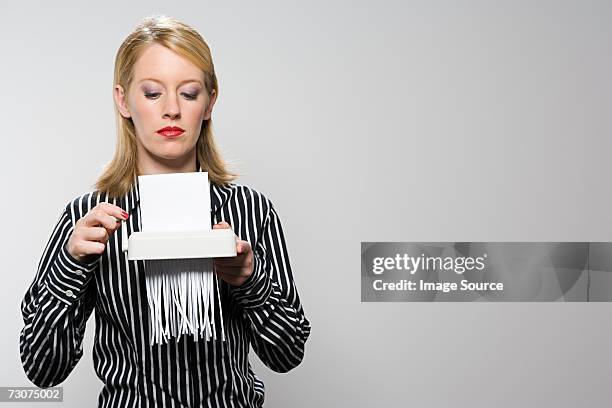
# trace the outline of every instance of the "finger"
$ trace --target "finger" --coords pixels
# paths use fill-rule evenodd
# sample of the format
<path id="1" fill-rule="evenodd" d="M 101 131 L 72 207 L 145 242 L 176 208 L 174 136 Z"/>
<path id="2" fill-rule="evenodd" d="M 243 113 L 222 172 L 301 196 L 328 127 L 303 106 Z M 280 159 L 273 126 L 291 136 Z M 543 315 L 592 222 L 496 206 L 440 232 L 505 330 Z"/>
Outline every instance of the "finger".
<path id="1" fill-rule="evenodd" d="M 215 258 L 214 262 L 215 266 L 220 267 L 226 268 L 239 267 L 242 265 L 242 260 L 236 257 L 226 258 L 228 257 L 224 258 Z"/>
<path id="2" fill-rule="evenodd" d="M 99 242 L 90 241 L 86 241 L 80 240 L 75 245 L 75 252 L 77 256 L 82 257 L 88 255 L 98 255 L 103 253 L 106 247 L 105 245 Z"/>
<path id="3" fill-rule="evenodd" d="M 214 262 L 214 267 L 218 269 L 225 270 L 230 270 L 244 268 L 243 262 L 228 261 L 226 262 Z"/>
<path id="4" fill-rule="evenodd" d="M 115 230 L 119 228 L 120 224 L 115 216 L 108 214 L 104 209 L 100 209 L 96 208 L 98 209 L 93 209 L 86 214 L 82 221 L 86 226 L 90 227 L 101 226 L 109 230 L 109 234 Z"/>
<path id="5" fill-rule="evenodd" d="M 213 224 L 213 229 L 221 229 L 219 228 L 226 229 L 231 229 L 231 228 L 230 224 L 224 221 L 223 221 L 214 225 Z"/>
<path id="6" fill-rule="evenodd" d="M 83 240 L 90 241 L 100 242 L 104 244 L 108 243 L 109 235 L 108 230 L 103 227 L 89 227 L 84 229 L 81 237 Z"/>
<path id="7" fill-rule="evenodd" d="M 114 204 L 107 202 L 100 202 L 99 204 L 94 207 L 95 208 L 103 209 L 103 210 L 112 215 L 114 214 L 120 216 L 121 216 L 122 212 L 124 212 L 123 208 L 120 207 Z"/>
<path id="8" fill-rule="evenodd" d="M 99 209 L 109 215 L 119 219 L 120 220 L 128 219 L 129 215 L 122 208 L 116 205 L 106 202 L 102 202 L 97 205 L 94 209 Z"/>
<path id="9" fill-rule="evenodd" d="M 247 253 L 238 253 L 234 256 L 216 257 L 214 258 L 214 262 L 218 262 L 224 264 L 238 264 L 242 263 L 244 259 L 247 255 Z"/>
<path id="10" fill-rule="evenodd" d="M 119 228 L 121 224 L 120 222 L 117 222 L 116 218 L 98 210 L 97 210 L 89 214 L 87 214 L 84 221 L 85 225 L 85 229 L 100 227 L 105 229 L 109 235 Z"/>
<path id="11" fill-rule="evenodd" d="M 247 254 L 249 251 L 251 247 L 249 242 L 248 241 L 238 240 L 237 245 L 237 254 Z"/>

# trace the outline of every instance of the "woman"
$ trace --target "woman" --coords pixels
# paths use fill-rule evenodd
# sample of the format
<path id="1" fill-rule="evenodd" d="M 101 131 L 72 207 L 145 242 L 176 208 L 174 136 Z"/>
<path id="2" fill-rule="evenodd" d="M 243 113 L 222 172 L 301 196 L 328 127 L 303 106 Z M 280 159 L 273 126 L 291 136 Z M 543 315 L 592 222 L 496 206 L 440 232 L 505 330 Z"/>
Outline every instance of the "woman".
<path id="1" fill-rule="evenodd" d="M 118 125 L 118 141 L 114 157 L 96 183 L 95 190 L 75 198 L 63 210 L 40 260 L 37 273 L 22 302 L 24 325 L 20 339 L 21 357 L 27 377 L 39 387 L 53 386 L 64 381 L 82 355 L 82 342 L 87 319 L 95 308 L 96 334 L 93 352 L 95 371 L 104 384 L 99 399 L 99 407 L 263 406 L 264 386 L 251 369 L 247 355 L 251 344 L 261 360 L 274 371 L 286 373 L 301 362 L 311 325 L 305 317 L 293 279 L 280 220 L 270 200 L 251 188 L 233 183 L 236 175 L 228 172 L 216 149 L 212 134 L 211 113 L 218 94 L 217 82 L 209 47 L 193 28 L 166 16 L 147 17 L 123 42 L 115 60 L 114 95 Z M 121 251 L 120 219 L 124 219 L 128 234 L 141 230 L 137 175 L 207 171 L 210 179 L 211 221 L 215 228 L 232 228 L 238 237 L 236 258 L 214 258 L 214 271 L 218 279 L 220 301 L 222 305 L 226 341 L 208 341 L 185 336 L 165 344 L 151 344 L 143 261 L 128 261 Z"/>

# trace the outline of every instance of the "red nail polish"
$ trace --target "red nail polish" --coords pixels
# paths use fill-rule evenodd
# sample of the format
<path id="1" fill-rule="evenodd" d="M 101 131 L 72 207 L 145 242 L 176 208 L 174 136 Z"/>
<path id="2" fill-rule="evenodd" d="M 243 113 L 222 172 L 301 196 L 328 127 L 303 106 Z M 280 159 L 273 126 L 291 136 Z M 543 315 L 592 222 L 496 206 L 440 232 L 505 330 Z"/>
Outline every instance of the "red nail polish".
<path id="1" fill-rule="evenodd" d="M 127 219 L 129 216 L 127 212 L 123 211 L 122 212 L 123 217 Z"/>

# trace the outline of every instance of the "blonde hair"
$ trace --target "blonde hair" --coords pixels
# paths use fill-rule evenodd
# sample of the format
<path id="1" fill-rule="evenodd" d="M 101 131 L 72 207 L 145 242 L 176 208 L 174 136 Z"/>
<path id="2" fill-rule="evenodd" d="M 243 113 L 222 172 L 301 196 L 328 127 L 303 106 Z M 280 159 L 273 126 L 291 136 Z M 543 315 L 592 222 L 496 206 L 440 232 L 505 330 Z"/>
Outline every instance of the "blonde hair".
<path id="1" fill-rule="evenodd" d="M 211 54 L 208 45 L 195 29 L 173 18 L 163 15 L 153 15 L 145 18 L 123 42 L 116 55 L 114 71 L 114 85 L 120 84 L 126 92 L 133 78 L 133 67 L 145 48 L 154 43 L 162 45 L 184 57 L 202 70 L 204 74 L 206 89 L 210 97 L 214 91 L 218 95 L 218 85 Z M 139 171 L 137 164 L 137 147 L 135 129 L 131 118 L 124 118 L 115 105 L 115 114 L 117 126 L 117 142 L 113 158 L 105 167 L 103 173 L 96 181 L 94 187 L 101 192 L 105 192 L 111 197 L 121 197 L 130 190 Z M 203 171 L 207 172 L 211 183 L 226 185 L 240 175 L 228 171 L 213 139 L 212 118 L 203 122 L 196 146 L 196 157 Z"/>

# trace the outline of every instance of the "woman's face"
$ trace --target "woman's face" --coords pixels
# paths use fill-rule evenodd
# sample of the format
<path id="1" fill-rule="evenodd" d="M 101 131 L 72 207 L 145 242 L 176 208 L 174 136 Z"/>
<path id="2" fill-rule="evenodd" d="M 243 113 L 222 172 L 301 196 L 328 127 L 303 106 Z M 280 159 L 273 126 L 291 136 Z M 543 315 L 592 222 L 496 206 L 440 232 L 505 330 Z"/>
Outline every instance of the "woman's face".
<path id="1" fill-rule="evenodd" d="M 210 98 L 204 84 L 204 73 L 189 61 L 171 50 L 159 44 L 154 43 L 146 48 L 134 66 L 133 79 L 126 96 L 120 84 L 116 85 L 114 90 L 115 100 L 120 113 L 127 118 L 131 117 L 135 128 L 138 147 L 139 162 L 159 162 L 173 166 L 181 166 L 189 159 L 195 157 L 195 147 L 201 130 L 202 122 L 209 119 L 216 97 L 215 93 Z M 185 131 L 179 135 L 163 134 L 159 131 L 168 126 L 181 128 Z"/>

